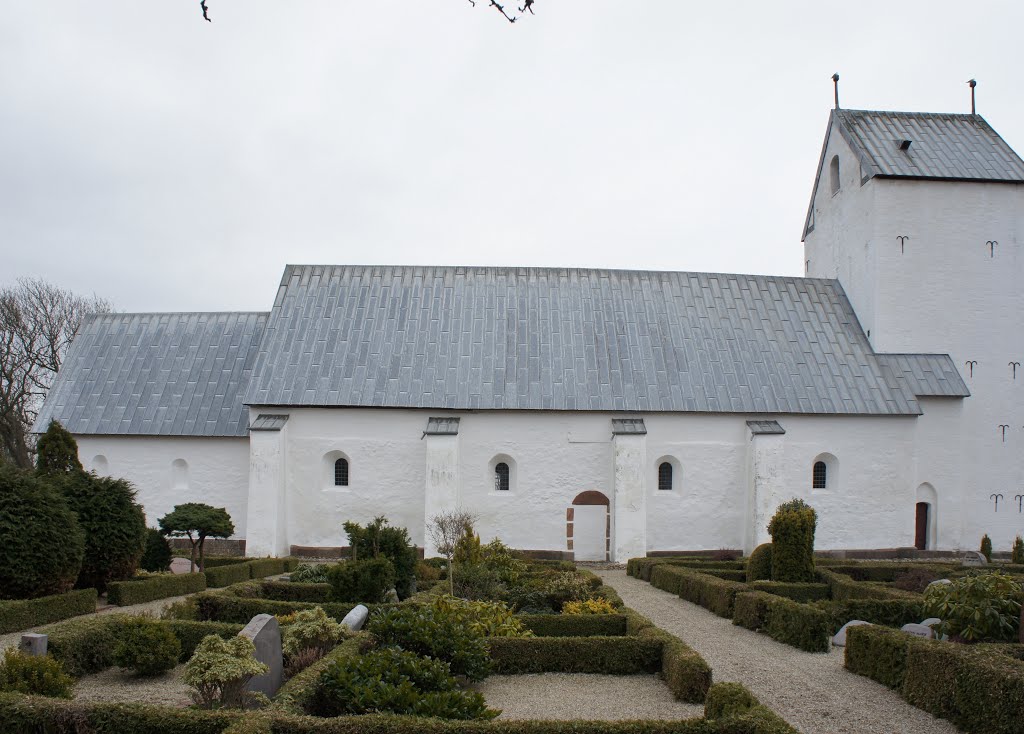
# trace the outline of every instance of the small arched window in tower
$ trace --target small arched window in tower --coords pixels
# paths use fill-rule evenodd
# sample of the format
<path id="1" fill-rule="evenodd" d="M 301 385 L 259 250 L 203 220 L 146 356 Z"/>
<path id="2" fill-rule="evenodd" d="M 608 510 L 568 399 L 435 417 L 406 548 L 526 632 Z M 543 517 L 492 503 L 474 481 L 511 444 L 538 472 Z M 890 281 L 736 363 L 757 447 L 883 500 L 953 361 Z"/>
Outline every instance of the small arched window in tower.
<path id="1" fill-rule="evenodd" d="M 673 467 L 671 463 L 666 461 L 661 463 L 658 470 L 658 490 L 673 490 Z"/>
<path id="2" fill-rule="evenodd" d="M 510 468 L 508 464 L 504 462 L 500 462 L 495 465 L 494 487 L 496 491 L 509 491 L 510 487 Z"/>
<path id="3" fill-rule="evenodd" d="M 349 463 L 347 459 L 343 458 L 338 458 L 334 464 L 334 486 L 349 486 Z"/>
<path id="4" fill-rule="evenodd" d="M 830 167 L 831 191 L 833 195 L 839 192 L 841 186 L 840 177 L 840 168 L 838 155 L 836 155 L 831 160 Z"/>
<path id="5" fill-rule="evenodd" d="M 812 473 L 812 489 L 825 489 L 827 486 L 827 467 L 825 462 L 820 460 L 814 463 Z"/>

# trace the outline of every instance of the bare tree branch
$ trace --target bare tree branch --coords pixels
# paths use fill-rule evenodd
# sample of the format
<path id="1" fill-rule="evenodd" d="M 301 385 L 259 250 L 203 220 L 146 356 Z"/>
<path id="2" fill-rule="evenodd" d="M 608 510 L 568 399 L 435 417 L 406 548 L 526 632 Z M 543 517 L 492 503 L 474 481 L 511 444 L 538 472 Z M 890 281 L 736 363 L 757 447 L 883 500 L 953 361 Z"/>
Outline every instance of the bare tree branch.
<path id="1" fill-rule="evenodd" d="M 505 11 L 504 6 L 494 0 L 490 0 L 489 6 L 498 10 L 505 19 L 514 24 L 518 16 L 510 15 Z M 518 8 L 520 15 L 528 12 L 532 15 L 536 15 L 532 7 L 536 0 L 524 0 L 524 5 Z M 200 0 L 203 18 L 209 22 L 213 22 L 209 16 L 209 12 L 207 0 Z M 476 7 L 476 0 L 468 0 L 471 6 Z"/>

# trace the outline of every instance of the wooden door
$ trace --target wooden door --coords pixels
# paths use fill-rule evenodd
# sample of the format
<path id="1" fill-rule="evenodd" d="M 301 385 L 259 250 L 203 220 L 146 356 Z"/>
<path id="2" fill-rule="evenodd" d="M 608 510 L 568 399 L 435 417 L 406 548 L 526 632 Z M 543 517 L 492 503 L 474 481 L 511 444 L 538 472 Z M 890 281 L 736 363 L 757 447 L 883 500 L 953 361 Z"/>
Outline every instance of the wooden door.
<path id="1" fill-rule="evenodd" d="M 924 502 L 918 502 L 916 506 L 916 524 L 915 547 L 920 550 L 926 550 L 928 543 L 929 511 L 929 504 Z"/>

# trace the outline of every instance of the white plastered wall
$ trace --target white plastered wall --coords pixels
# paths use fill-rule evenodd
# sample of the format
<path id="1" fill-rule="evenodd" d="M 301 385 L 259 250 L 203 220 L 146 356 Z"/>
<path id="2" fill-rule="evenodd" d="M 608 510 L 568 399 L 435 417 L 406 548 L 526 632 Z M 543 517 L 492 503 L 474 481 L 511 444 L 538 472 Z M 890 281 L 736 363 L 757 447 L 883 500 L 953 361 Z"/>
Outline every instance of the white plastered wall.
<path id="1" fill-rule="evenodd" d="M 148 526 L 156 528 L 158 519 L 173 510 L 174 505 L 190 502 L 200 502 L 227 509 L 235 525 L 235 538 L 244 538 L 246 534 L 246 513 L 249 478 L 249 438 L 96 436 L 78 435 L 79 457 L 86 469 L 95 469 L 97 457 L 103 457 L 106 463 L 105 475 L 127 479 L 137 488 L 139 501 L 144 507 Z M 184 461 L 186 466 L 183 478 L 180 464 L 175 468 L 174 461 Z"/>

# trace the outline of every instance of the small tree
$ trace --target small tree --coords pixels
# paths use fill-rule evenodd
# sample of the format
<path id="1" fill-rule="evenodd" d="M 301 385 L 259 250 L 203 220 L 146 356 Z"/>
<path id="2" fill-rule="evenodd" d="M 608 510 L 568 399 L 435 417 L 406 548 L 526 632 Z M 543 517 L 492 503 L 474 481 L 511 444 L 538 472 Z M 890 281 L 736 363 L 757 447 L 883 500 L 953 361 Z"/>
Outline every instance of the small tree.
<path id="1" fill-rule="evenodd" d="M 992 563 L 992 541 L 986 533 L 982 538 L 980 546 L 980 551 L 986 558 L 987 562 Z"/>
<path id="2" fill-rule="evenodd" d="M 418 555 L 405 528 L 391 527 L 384 516 L 379 516 L 365 527 L 353 522 L 346 522 L 342 525 L 348 537 L 352 561 L 384 557 L 390 560 L 393 566 L 395 587 L 400 598 L 408 598 L 412 593 L 412 588 L 415 578 L 415 568 Z"/>
<path id="3" fill-rule="evenodd" d="M 1012 547 L 1011 562 L 1014 564 L 1024 564 L 1024 540 L 1021 536 L 1017 536 Z"/>
<path id="4" fill-rule="evenodd" d="M 814 537 L 816 526 L 816 511 L 801 499 L 794 499 L 779 506 L 767 529 L 772 537 L 772 581 L 809 582 L 814 580 Z"/>
<path id="5" fill-rule="evenodd" d="M 460 540 L 468 533 L 472 533 L 472 528 L 477 519 L 475 515 L 467 511 L 456 509 L 436 515 L 430 518 L 428 530 L 431 539 L 438 551 L 447 559 L 450 593 L 454 594 L 454 578 L 453 559 Z"/>
<path id="6" fill-rule="evenodd" d="M 203 503 L 187 503 L 175 506 L 173 511 L 159 520 L 160 529 L 165 535 L 173 537 L 187 537 L 191 543 L 190 562 L 190 571 L 195 572 L 198 550 L 198 564 L 200 571 L 204 571 L 204 544 L 207 537 L 226 538 L 234 534 L 234 525 L 225 508 L 216 508 Z"/>
<path id="7" fill-rule="evenodd" d="M 69 473 L 75 471 L 82 471 L 83 467 L 78 457 L 78 446 L 73 436 L 57 420 L 52 420 L 46 431 L 39 439 L 37 443 L 37 471 L 41 474 L 54 474 Z"/>

